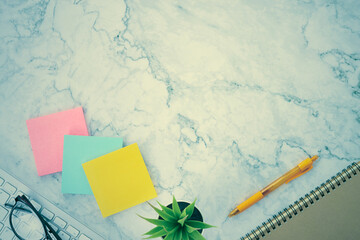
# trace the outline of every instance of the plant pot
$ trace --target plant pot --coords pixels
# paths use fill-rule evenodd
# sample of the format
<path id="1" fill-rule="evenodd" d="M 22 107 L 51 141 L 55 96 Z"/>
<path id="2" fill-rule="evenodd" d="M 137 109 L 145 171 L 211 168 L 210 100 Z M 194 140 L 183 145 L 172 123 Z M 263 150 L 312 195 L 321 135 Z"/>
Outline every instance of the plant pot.
<path id="1" fill-rule="evenodd" d="M 189 219 L 190 220 L 194 220 L 203 222 L 203 218 L 201 213 L 195 205 L 194 210 L 194 211 L 192 215 Z M 178 204 L 181 212 L 182 211 L 191 203 L 179 201 Z M 169 208 L 172 209 L 172 203 L 166 206 Z M 198 232 L 201 233 L 202 233 L 203 229 L 199 229 Z M 163 218 L 159 216 L 158 219 L 164 220 L 163 219 Z M 163 236 L 162 238 L 164 239 L 165 237 Z"/>

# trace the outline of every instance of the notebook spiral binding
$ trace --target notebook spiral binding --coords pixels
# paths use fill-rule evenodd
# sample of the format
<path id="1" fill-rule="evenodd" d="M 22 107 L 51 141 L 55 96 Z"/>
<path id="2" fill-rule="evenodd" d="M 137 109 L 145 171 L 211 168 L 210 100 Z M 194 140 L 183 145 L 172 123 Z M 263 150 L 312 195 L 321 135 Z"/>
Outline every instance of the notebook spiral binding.
<path id="1" fill-rule="evenodd" d="M 263 237 L 267 234 L 274 230 L 283 223 L 288 222 L 286 221 L 294 216 L 319 200 L 331 191 L 335 189 L 348 179 L 350 179 L 354 176 L 360 173 L 360 164 L 354 162 L 346 168 L 339 172 L 334 176 L 329 179 L 324 183 L 317 187 L 308 194 L 296 201 L 292 204 L 285 208 L 277 214 L 267 220 L 257 227 L 240 239 L 241 240 L 258 240 Z"/>

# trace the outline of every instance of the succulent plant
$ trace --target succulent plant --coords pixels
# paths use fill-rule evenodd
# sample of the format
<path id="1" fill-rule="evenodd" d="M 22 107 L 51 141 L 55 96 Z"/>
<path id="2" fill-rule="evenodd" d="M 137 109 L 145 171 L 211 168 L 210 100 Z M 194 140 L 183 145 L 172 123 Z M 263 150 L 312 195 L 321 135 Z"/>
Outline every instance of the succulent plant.
<path id="1" fill-rule="evenodd" d="M 153 224 L 157 226 L 143 235 L 149 235 L 145 238 L 147 239 L 160 237 L 164 237 L 164 240 L 203 240 L 205 239 L 198 230 L 203 229 L 214 227 L 214 226 L 207 224 L 203 222 L 190 219 L 193 214 L 195 206 L 196 199 L 182 211 L 181 211 L 178 203 L 174 196 L 173 198 L 172 209 L 163 205 L 158 202 L 161 209 L 155 207 L 149 203 L 149 204 L 159 215 L 163 219 L 151 219 L 140 216 L 140 217 Z"/>

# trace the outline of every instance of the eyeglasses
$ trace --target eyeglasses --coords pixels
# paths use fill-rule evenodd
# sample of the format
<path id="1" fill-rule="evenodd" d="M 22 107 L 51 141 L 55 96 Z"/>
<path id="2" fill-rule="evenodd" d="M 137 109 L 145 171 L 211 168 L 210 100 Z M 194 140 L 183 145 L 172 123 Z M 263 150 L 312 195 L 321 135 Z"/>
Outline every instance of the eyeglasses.
<path id="1" fill-rule="evenodd" d="M 61 239 L 54 229 L 51 227 L 43 217 L 35 208 L 26 196 L 22 195 L 15 198 L 15 204 L 13 205 L 9 215 L 10 226 L 13 232 L 19 240 L 24 240 L 61 240 Z"/>

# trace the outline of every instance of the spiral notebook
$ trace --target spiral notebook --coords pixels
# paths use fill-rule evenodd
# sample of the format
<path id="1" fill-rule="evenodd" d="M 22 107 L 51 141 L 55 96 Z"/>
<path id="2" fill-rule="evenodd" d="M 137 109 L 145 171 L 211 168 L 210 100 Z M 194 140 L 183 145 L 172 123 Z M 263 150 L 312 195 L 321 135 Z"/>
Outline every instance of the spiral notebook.
<path id="1" fill-rule="evenodd" d="M 343 240 L 360 240 L 360 162 L 350 165 L 345 169 L 335 175 L 303 197 L 286 208 L 241 238 L 241 240 L 256 240 L 260 239 L 269 240 L 314 240 Z"/>

